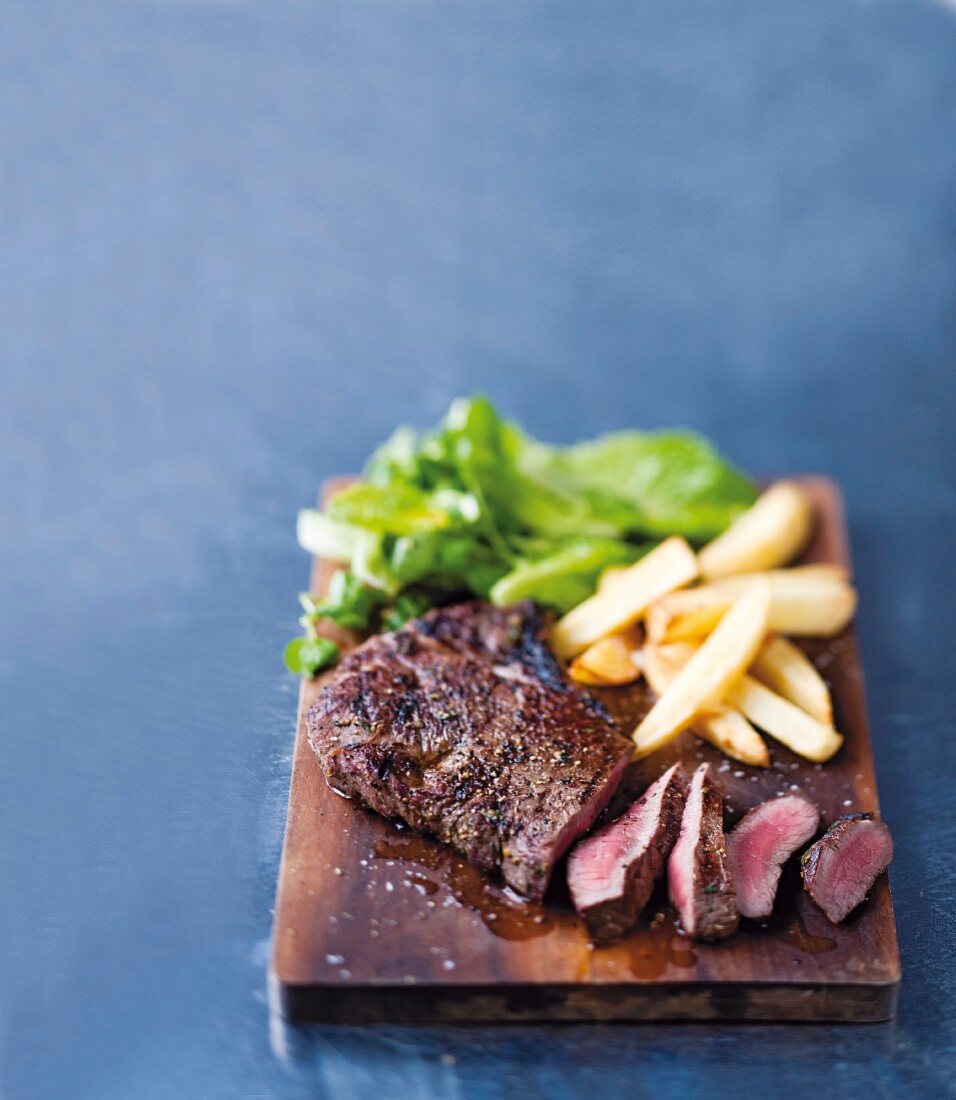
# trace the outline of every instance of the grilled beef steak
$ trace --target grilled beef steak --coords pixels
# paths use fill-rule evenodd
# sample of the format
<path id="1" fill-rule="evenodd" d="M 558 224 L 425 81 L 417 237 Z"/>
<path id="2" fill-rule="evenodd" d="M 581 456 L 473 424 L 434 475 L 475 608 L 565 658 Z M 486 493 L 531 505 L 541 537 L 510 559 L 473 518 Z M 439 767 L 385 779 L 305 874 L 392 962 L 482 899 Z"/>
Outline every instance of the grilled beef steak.
<path id="1" fill-rule="evenodd" d="M 721 788 L 711 776 L 708 764 L 703 764 L 695 771 L 690 784 L 682 816 L 679 836 L 671 854 L 668 866 L 668 883 L 670 898 L 678 912 L 684 930 L 689 936 L 699 939 L 722 939 L 734 933 L 739 922 L 734 886 L 729 870 L 723 830 L 723 797 Z"/>
<path id="2" fill-rule="evenodd" d="M 862 902 L 877 878 L 889 865 L 893 857 L 893 841 L 888 827 L 868 813 L 854 813 L 839 818 L 821 839 L 809 848 L 801 860 L 803 882 L 811 897 L 833 923 L 839 923 Z"/>
<path id="3" fill-rule="evenodd" d="M 593 940 L 598 943 L 608 943 L 623 936 L 634 927 L 665 867 L 665 863 L 678 834 L 687 781 L 679 765 L 673 765 L 656 781 L 622 815 L 593 835 L 579 842 L 572 851 L 568 863 L 568 882 L 573 904 L 584 919 Z"/>
<path id="4" fill-rule="evenodd" d="M 737 897 L 737 905 L 742 916 L 754 919 L 767 917 L 771 915 L 783 865 L 794 851 L 806 844 L 816 832 L 820 815 L 818 808 L 801 795 L 787 795 L 767 801 L 749 810 L 726 839 L 728 862 Z"/>
<path id="5" fill-rule="evenodd" d="M 345 657 L 307 716 L 309 738 L 331 785 L 375 810 L 443 840 L 485 871 L 499 871 L 508 885 L 529 898 L 542 898 L 556 863 L 577 837 L 586 832 L 615 791 L 631 755 L 631 743 L 619 731 L 602 705 L 568 681 L 542 638 L 547 623 L 529 601 L 504 609 L 477 601 L 431 612 L 394 633 L 374 637 Z"/>

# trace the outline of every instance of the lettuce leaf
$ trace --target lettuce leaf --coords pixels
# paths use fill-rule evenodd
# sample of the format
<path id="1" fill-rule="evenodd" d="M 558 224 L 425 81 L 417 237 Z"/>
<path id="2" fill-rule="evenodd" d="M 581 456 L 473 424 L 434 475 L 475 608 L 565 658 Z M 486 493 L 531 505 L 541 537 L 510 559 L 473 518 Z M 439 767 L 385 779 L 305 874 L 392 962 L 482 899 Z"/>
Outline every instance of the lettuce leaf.
<path id="1" fill-rule="evenodd" d="M 424 582 L 450 593 L 465 592 L 486 596 L 492 585 L 508 568 L 507 563 L 495 553 L 494 549 L 472 535 L 459 535 L 433 533 L 397 539 L 393 544 L 388 555 L 389 569 L 401 588 Z"/>
<path id="2" fill-rule="evenodd" d="M 301 623 L 308 629 L 309 623 L 319 619 L 328 619 L 345 628 L 364 630 L 369 628 L 374 611 L 388 599 L 381 591 L 364 584 L 359 577 L 350 571 L 339 571 L 332 576 L 326 597 L 315 601 L 309 593 L 300 593 L 300 600 L 305 613 Z"/>
<path id="3" fill-rule="evenodd" d="M 393 626 L 432 603 L 478 595 L 503 605 L 527 597 L 563 612 L 592 593 L 600 572 L 609 565 L 632 563 L 657 540 L 675 533 L 699 543 L 719 535 L 756 497 L 755 487 L 702 438 L 688 431 L 620 432 L 568 447 L 550 446 L 527 436 L 518 425 L 504 421 L 487 399 L 480 396 L 453 402 L 444 420 L 429 432 L 400 427 L 367 461 L 364 480 L 335 494 L 324 513 L 303 509 L 298 520 L 299 541 L 307 550 L 349 565 L 346 581 L 311 608 L 308 624 L 321 616 L 366 629 L 380 622 Z"/>
<path id="4" fill-rule="evenodd" d="M 569 494 L 579 494 L 588 501 L 595 514 L 622 524 L 622 533 L 662 537 L 678 533 L 694 541 L 708 541 L 723 532 L 735 517 L 757 499 L 755 485 L 724 460 L 705 439 L 686 431 L 649 432 L 620 432 L 567 448 L 551 447 L 528 439 L 517 444 L 517 462 L 527 474 Z"/>
<path id="5" fill-rule="evenodd" d="M 442 530 L 474 522 L 478 514 L 477 502 L 468 494 L 446 489 L 429 493 L 403 480 L 387 486 L 365 483 L 357 483 L 342 490 L 333 497 L 327 510 L 328 518 L 336 523 L 359 527 L 377 533 L 403 535 Z"/>
<path id="6" fill-rule="evenodd" d="M 320 670 L 335 663 L 340 653 L 339 645 L 329 639 L 323 638 L 302 637 L 291 640 L 285 647 L 283 657 L 287 669 L 294 674 L 312 677 Z"/>
<path id="7" fill-rule="evenodd" d="M 539 558 L 522 563 L 499 579 L 490 590 L 491 600 L 498 605 L 506 605 L 529 597 L 562 613 L 586 599 L 594 592 L 597 580 L 603 570 L 612 565 L 630 565 L 641 555 L 643 549 L 625 542 L 609 539 L 583 539 L 570 542 Z"/>
<path id="8" fill-rule="evenodd" d="M 385 630 L 392 631 L 399 629 L 412 619 L 416 618 L 432 607 L 432 597 L 425 593 L 411 591 L 400 595 L 382 617 L 382 625 Z"/>

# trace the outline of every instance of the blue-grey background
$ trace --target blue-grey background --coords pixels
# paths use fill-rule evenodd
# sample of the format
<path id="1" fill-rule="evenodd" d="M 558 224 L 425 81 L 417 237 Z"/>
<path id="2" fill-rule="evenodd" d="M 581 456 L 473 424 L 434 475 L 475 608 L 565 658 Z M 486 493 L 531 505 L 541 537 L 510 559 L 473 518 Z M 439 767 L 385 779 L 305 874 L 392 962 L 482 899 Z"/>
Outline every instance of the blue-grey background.
<path id="1" fill-rule="evenodd" d="M 4 1097 L 524 1097 L 776 1095 L 785 1082 L 852 1098 L 953 1095 L 956 1006 L 953 987 L 956 448 L 956 8 L 905 0 L 766 2 L 447 0 L 51 3 L 32 0 L 0 6 L 0 1090 Z M 396 421 L 432 422 L 455 394 L 483 389 L 545 439 L 567 440 L 622 426 L 693 425 L 754 472 L 827 471 L 845 484 L 862 600 L 860 624 L 884 806 L 899 847 L 892 875 L 906 976 L 896 1025 L 857 1027 L 670 1027 L 332 1030 L 270 1036 L 263 981 L 288 780 L 296 685 L 279 664 L 308 566 L 293 537 L 294 514 L 326 475 L 354 469 Z"/>

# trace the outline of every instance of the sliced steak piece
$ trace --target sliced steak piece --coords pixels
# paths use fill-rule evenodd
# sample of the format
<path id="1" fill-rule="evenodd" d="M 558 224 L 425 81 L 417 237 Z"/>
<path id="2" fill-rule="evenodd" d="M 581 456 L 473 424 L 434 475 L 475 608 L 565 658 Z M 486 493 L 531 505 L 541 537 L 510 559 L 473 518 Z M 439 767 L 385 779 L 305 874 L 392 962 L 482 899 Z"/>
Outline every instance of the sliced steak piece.
<path id="1" fill-rule="evenodd" d="M 608 943 L 623 936 L 634 927 L 665 867 L 666 860 L 678 835 L 687 782 L 680 765 L 675 764 L 648 788 L 622 815 L 593 835 L 579 842 L 572 851 L 568 863 L 568 883 L 573 904 L 585 921 L 594 943 Z"/>
<path id="2" fill-rule="evenodd" d="M 684 807 L 679 836 L 668 863 L 668 883 L 670 899 L 677 910 L 685 933 L 695 939 L 722 939 L 734 933 L 739 922 L 735 891 L 728 864 L 723 827 L 723 793 L 706 763 L 694 771 Z"/>
<path id="3" fill-rule="evenodd" d="M 868 813 L 855 813 L 839 817 L 822 838 L 810 847 L 802 856 L 801 867 L 804 885 L 811 897 L 833 923 L 839 923 L 862 902 L 878 877 L 891 863 L 893 856 L 893 841 L 888 827 Z"/>
<path id="4" fill-rule="evenodd" d="M 394 633 L 374 637 L 345 657 L 307 716 L 308 735 L 331 786 L 379 812 L 441 839 L 485 871 L 499 871 L 508 885 L 534 900 L 543 897 L 556 862 L 590 826 L 612 796 L 630 759 L 632 744 L 621 734 L 602 705 L 568 681 L 543 639 L 547 622 L 529 601 L 504 610 L 479 601 L 431 612 Z"/>
<path id="5" fill-rule="evenodd" d="M 771 799 L 751 809 L 726 838 L 728 862 L 737 897 L 737 905 L 742 916 L 757 920 L 771 915 L 783 865 L 795 851 L 812 839 L 819 825 L 820 810 L 807 799 L 799 795 L 787 795 L 780 798 Z"/>

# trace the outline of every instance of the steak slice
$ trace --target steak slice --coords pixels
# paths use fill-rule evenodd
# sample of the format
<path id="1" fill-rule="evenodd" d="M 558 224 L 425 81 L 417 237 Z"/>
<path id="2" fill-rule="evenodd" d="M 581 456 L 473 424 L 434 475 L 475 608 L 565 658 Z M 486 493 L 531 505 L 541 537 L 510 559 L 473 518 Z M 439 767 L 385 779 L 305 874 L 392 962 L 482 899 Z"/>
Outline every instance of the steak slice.
<path id="1" fill-rule="evenodd" d="M 766 801 L 747 812 L 726 839 L 729 868 L 736 892 L 738 908 L 742 916 L 757 920 L 771 915 L 783 865 L 794 851 L 806 844 L 816 832 L 820 816 L 819 808 L 801 795 L 787 795 Z"/>
<path id="2" fill-rule="evenodd" d="M 612 796 L 630 759 L 632 745 L 619 731 L 603 706 L 568 681 L 542 637 L 548 623 L 529 601 L 504 609 L 476 601 L 430 612 L 394 633 L 375 636 L 345 657 L 307 716 L 308 735 L 331 786 L 381 813 L 446 842 L 484 871 L 500 871 L 507 885 L 536 901 L 545 894 L 555 863 L 590 826 Z"/>
<path id="3" fill-rule="evenodd" d="M 679 836 L 670 857 L 668 868 L 668 882 L 670 899 L 677 910 L 685 933 L 696 939 L 722 939 L 734 933 L 739 922 L 735 891 L 728 864 L 723 827 L 723 796 L 721 788 L 711 776 L 708 764 L 703 764 L 695 771 L 690 784 L 683 812 Z"/>
<path id="4" fill-rule="evenodd" d="M 804 885 L 813 900 L 833 923 L 839 923 L 862 902 L 878 877 L 891 863 L 893 856 L 893 841 L 888 827 L 868 813 L 855 813 L 839 817 L 822 838 L 810 847 L 802 856 L 801 867 Z"/>
<path id="5" fill-rule="evenodd" d="M 574 847 L 568 861 L 568 885 L 575 908 L 583 918 L 595 943 L 608 943 L 623 936 L 634 927 L 665 867 L 666 861 L 678 834 L 687 784 L 686 778 L 679 764 L 675 764 L 657 780 L 618 818 Z"/>

